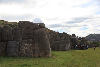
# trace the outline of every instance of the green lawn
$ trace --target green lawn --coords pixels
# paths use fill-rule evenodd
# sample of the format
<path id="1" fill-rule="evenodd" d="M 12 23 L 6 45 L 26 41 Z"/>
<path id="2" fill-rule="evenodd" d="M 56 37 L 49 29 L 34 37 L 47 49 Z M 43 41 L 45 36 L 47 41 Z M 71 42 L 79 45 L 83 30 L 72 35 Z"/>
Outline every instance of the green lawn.
<path id="1" fill-rule="evenodd" d="M 14 57 L 0 57 L 0 67 L 100 67 L 100 48 L 96 48 L 95 52 L 93 49 L 94 48 L 91 48 L 87 50 L 77 50 L 63 51 L 52 51 L 52 57 L 50 58 L 30 58 L 20 57 L 22 58 Z"/>

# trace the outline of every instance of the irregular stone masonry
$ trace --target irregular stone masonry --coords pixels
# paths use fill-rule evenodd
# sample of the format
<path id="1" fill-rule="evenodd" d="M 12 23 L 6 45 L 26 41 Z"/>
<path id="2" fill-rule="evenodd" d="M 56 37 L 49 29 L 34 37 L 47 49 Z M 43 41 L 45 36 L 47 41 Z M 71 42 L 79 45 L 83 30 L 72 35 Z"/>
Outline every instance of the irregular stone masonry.
<path id="1" fill-rule="evenodd" d="M 30 57 L 50 57 L 51 55 L 51 53 L 49 52 L 51 52 L 49 40 L 46 33 L 45 28 L 45 24 L 41 23 L 35 23 L 27 21 L 20 21 L 15 25 L 16 24 L 12 24 L 8 22 L 3 21 L 4 23 L 3 22 L 0 26 L 0 56 L 15 56 Z"/>
<path id="2" fill-rule="evenodd" d="M 5 42 L 0 42 L 0 56 L 5 56 L 6 54 L 6 47 L 7 43 Z"/>
<path id="3" fill-rule="evenodd" d="M 70 35 L 69 35 L 66 33 L 61 33 L 57 32 L 47 29 L 48 33 L 48 37 L 50 42 L 51 49 L 54 50 L 61 51 L 70 50 L 71 48 L 70 42 L 71 43 L 70 39 Z"/>
<path id="4" fill-rule="evenodd" d="M 4 21 L 5 20 L 0 20 L 0 56 L 15 56 L 30 57 L 50 57 L 51 55 L 51 50 L 63 51 L 67 50 L 74 49 L 75 45 L 88 44 L 86 40 L 84 38 L 80 38 L 76 37 L 76 35 L 74 34 L 70 35 L 64 32 L 62 33 L 56 32 L 51 30 L 47 28 L 45 28 L 45 24 L 41 23 L 35 23 L 27 21 L 20 21 L 17 23 L 13 22 L 15 23 Z"/>
<path id="5" fill-rule="evenodd" d="M 89 44 L 85 38 L 78 37 L 77 38 L 75 34 L 70 35 L 64 32 L 62 33 L 56 32 L 49 29 L 47 29 L 49 41 L 50 41 L 50 46 L 52 50 L 62 51 L 66 50 L 75 49 L 75 46 L 78 45 L 88 45 Z"/>

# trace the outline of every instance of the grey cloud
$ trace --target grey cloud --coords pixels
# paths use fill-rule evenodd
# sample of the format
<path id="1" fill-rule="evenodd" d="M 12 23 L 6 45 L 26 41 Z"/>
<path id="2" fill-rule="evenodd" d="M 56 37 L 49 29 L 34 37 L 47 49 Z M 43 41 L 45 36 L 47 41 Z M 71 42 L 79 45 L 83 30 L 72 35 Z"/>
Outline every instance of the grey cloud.
<path id="1" fill-rule="evenodd" d="M 79 25 L 69 25 L 65 24 L 67 25 L 57 24 L 53 24 L 48 26 L 49 28 L 53 28 L 64 27 L 70 28 L 73 27 L 82 27 Z"/>
<path id="2" fill-rule="evenodd" d="M 31 18 L 35 17 L 29 14 L 25 14 L 27 15 L 22 15 L 14 16 L 10 15 L 12 16 L 0 16 L 0 19 L 3 20 L 11 21 L 14 20 L 15 21 L 26 20 L 30 18 Z"/>
<path id="3" fill-rule="evenodd" d="M 34 18 L 33 22 L 36 23 L 43 23 L 43 21 L 39 18 Z"/>
<path id="4" fill-rule="evenodd" d="M 53 24 L 48 26 L 49 28 L 53 28 L 64 27 L 70 28 L 73 27 L 77 27 L 88 26 L 86 25 L 78 25 L 75 23 L 80 23 L 85 21 L 89 19 L 93 19 L 92 18 L 84 17 L 77 17 L 79 18 L 75 18 L 70 21 L 66 22 L 64 22 L 61 24 Z"/>
<path id="5" fill-rule="evenodd" d="M 63 25 L 59 24 L 52 24 L 47 27 L 52 28 L 63 27 Z"/>
<path id="6" fill-rule="evenodd" d="M 46 20 L 51 21 L 59 20 L 59 18 L 57 17 L 53 17 L 55 18 L 46 18 Z"/>
<path id="7" fill-rule="evenodd" d="M 96 0 L 96 2 L 99 6 L 100 4 L 100 0 Z"/>
<path id="8" fill-rule="evenodd" d="M 11 2 L 17 3 L 21 3 L 27 1 L 25 0 L 0 0 L 0 3 L 13 3 Z"/>
<path id="9" fill-rule="evenodd" d="M 85 21 L 89 19 L 90 19 L 92 18 L 82 17 L 78 17 L 80 18 L 75 18 L 70 21 L 64 23 L 72 24 L 75 23 L 80 23 Z"/>

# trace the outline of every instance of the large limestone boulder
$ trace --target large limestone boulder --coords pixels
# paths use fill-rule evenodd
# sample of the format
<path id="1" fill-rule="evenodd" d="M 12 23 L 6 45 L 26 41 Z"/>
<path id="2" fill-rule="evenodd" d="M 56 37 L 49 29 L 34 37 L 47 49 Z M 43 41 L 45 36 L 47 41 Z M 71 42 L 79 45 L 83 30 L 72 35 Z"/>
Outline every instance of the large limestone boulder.
<path id="1" fill-rule="evenodd" d="M 56 41 L 53 43 L 52 50 L 63 51 L 69 50 L 71 46 L 70 47 L 70 42 L 68 42 L 64 40 L 60 41 Z"/>
<path id="2" fill-rule="evenodd" d="M 47 36 L 45 28 L 40 28 L 42 29 L 34 30 L 34 37 L 33 38 L 34 44 L 38 45 L 39 51 L 39 55 L 41 56 L 45 56 L 49 57 L 51 55 L 50 50 L 51 52 L 49 40 Z"/>
<path id="3" fill-rule="evenodd" d="M 19 49 L 19 42 L 13 41 L 8 41 L 6 51 L 7 49 L 6 54 L 7 52 L 7 56 L 18 56 L 19 54 L 18 55 Z"/>
<path id="4" fill-rule="evenodd" d="M 5 56 L 6 54 L 6 44 L 8 43 L 4 42 L 0 42 L 0 56 Z"/>
<path id="5" fill-rule="evenodd" d="M 1 32 L 2 37 L 1 35 L 2 41 L 6 42 L 4 41 L 12 41 L 13 39 L 12 32 L 12 28 L 10 26 L 6 25 L 2 28 L 2 34 Z"/>
<path id="6" fill-rule="evenodd" d="M 63 51 L 63 50 L 67 50 L 71 49 L 70 38 L 70 36 L 66 33 L 61 33 L 50 30 L 47 29 L 49 41 L 50 41 L 50 45 L 52 50 Z"/>
<path id="7" fill-rule="evenodd" d="M 13 40 L 16 41 L 21 41 L 22 39 L 22 30 L 20 28 L 16 27 L 14 28 L 13 28 L 12 32 L 13 36 Z"/>
<path id="8" fill-rule="evenodd" d="M 19 23 L 15 23 L 15 24 L 7 22 L 1 26 L 0 27 L 0 57 L 1 55 L 10 56 L 15 56 L 30 57 L 50 57 L 51 55 L 50 43 L 45 29 L 45 24 L 41 23 L 35 23 L 27 21 L 19 21 Z M 3 22 L 5 22 L 4 20 Z"/>

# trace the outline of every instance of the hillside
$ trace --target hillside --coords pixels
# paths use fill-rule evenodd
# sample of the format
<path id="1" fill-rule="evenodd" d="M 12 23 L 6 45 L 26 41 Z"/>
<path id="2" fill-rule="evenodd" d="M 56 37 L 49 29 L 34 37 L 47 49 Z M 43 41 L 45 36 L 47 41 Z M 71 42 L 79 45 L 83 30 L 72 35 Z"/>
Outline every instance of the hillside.
<path id="1" fill-rule="evenodd" d="M 87 39 L 91 41 L 100 41 L 100 34 L 89 34 L 91 35 L 86 36 L 86 40 Z"/>

